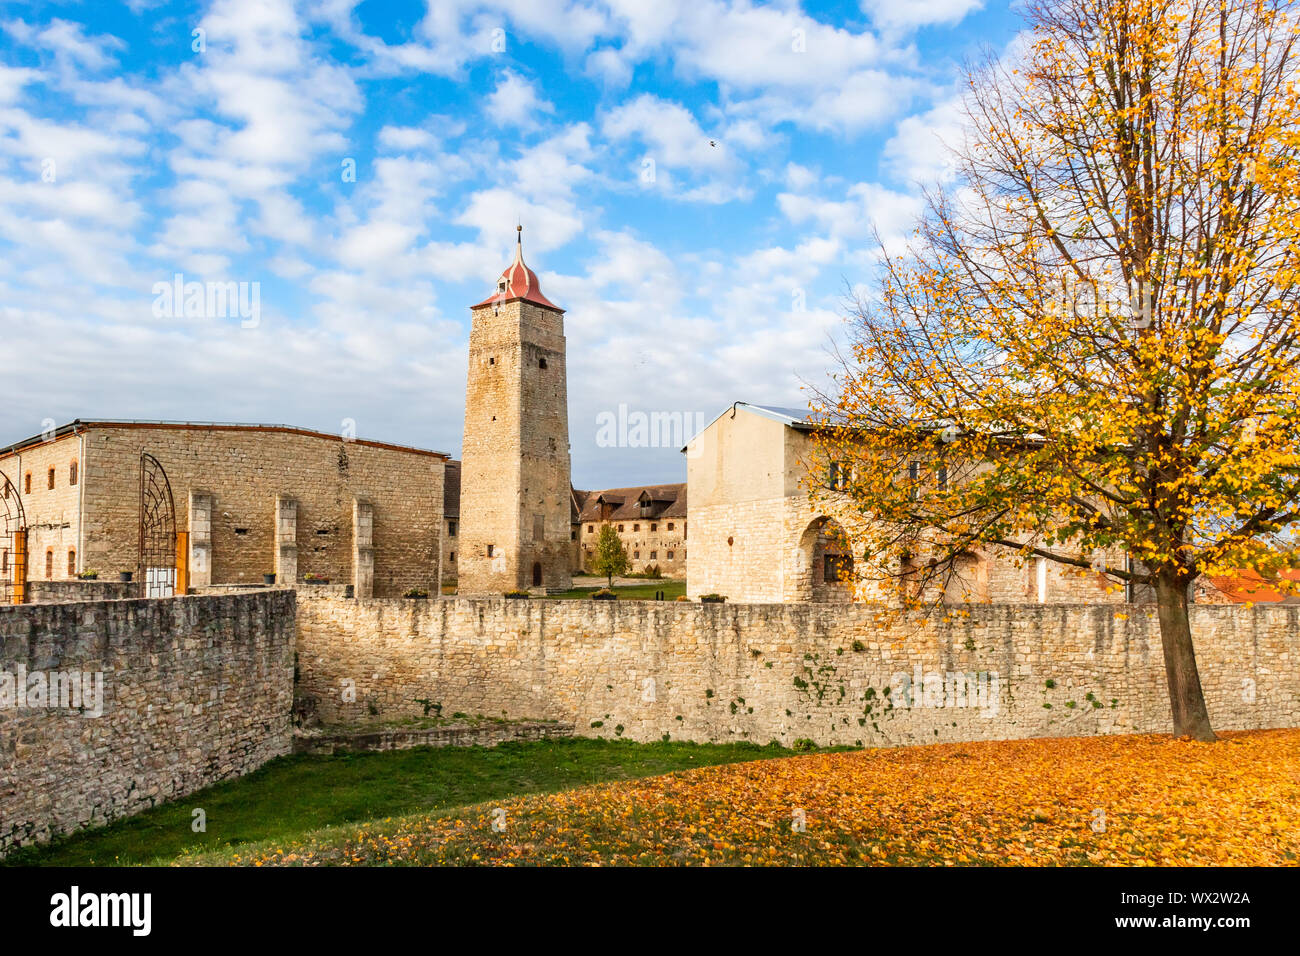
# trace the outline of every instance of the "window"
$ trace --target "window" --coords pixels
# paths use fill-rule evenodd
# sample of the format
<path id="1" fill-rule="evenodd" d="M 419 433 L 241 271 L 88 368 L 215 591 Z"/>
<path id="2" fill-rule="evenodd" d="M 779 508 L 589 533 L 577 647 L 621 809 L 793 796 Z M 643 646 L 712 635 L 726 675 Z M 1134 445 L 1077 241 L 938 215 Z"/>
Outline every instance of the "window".
<path id="1" fill-rule="evenodd" d="M 657 530 L 657 523 L 651 523 L 650 527 L 650 531 L 653 532 Z"/>
<path id="2" fill-rule="evenodd" d="M 544 358 L 539 358 L 539 369 L 546 370 L 548 367 L 546 358 L 542 357 Z"/>
<path id="3" fill-rule="evenodd" d="M 624 527 L 623 523 L 618 525 L 618 529 L 619 533 L 624 531 Z"/>
<path id="4" fill-rule="evenodd" d="M 47 548 L 45 566 L 45 578 L 48 580 L 52 579 L 53 575 L 53 550 Z"/>
<path id="5" fill-rule="evenodd" d="M 594 525 L 588 525 L 587 533 L 590 534 L 594 533 Z"/>
<path id="6" fill-rule="evenodd" d="M 908 472 L 908 478 L 911 485 L 911 495 L 914 500 L 919 497 L 919 485 L 921 466 L 921 462 L 917 461 L 913 461 L 909 463 Z"/>
<path id="7" fill-rule="evenodd" d="M 657 552 L 655 551 L 651 551 L 650 554 L 650 559 L 653 560 L 657 560 Z"/>
<path id="8" fill-rule="evenodd" d="M 640 554 L 639 550 L 635 550 L 633 554 L 634 559 L 638 559 L 640 558 Z"/>
<path id="9" fill-rule="evenodd" d="M 833 583 L 847 580 L 848 574 L 851 569 L 851 559 L 845 555 L 824 555 L 824 582 Z"/>
<path id="10" fill-rule="evenodd" d="M 69 549 L 67 556 L 67 573 L 68 577 L 75 577 L 76 573 L 76 554 L 75 550 Z"/>
<path id="11" fill-rule="evenodd" d="M 51 490 L 55 488 L 55 479 L 56 469 L 53 467 L 49 467 L 47 475 L 47 489 Z"/>
<path id="12" fill-rule="evenodd" d="M 489 357 L 488 364 L 491 365 L 495 365 L 495 357 Z"/>
<path id="13" fill-rule="evenodd" d="M 668 522 L 667 525 L 667 530 L 672 531 L 670 530 L 674 530 L 674 523 L 672 522 Z"/>
<path id="14" fill-rule="evenodd" d="M 1039 557 L 1037 560 L 1036 571 L 1037 599 L 1039 603 L 1046 603 L 1048 591 L 1048 558 Z"/>
<path id="15" fill-rule="evenodd" d="M 31 473 L 29 472 L 24 475 L 24 493 L 31 494 L 32 478 Z"/>
<path id="16" fill-rule="evenodd" d="M 638 533 L 639 529 L 639 523 L 634 523 L 633 526 L 633 531 Z"/>
<path id="17" fill-rule="evenodd" d="M 937 480 L 939 490 L 946 491 L 948 487 L 948 472 L 946 466 L 942 465 L 938 467 Z"/>
<path id="18" fill-rule="evenodd" d="M 489 543 L 486 547 L 487 557 L 494 557 L 494 545 Z"/>
<path id="19" fill-rule="evenodd" d="M 674 552 L 670 550 L 666 554 L 667 560 L 674 560 Z"/>
<path id="20" fill-rule="evenodd" d="M 455 537 L 457 534 L 457 520 L 449 520 L 448 525 L 448 531 L 449 537 Z"/>
<path id="21" fill-rule="evenodd" d="M 687 539 L 687 523 L 683 521 L 683 540 Z"/>
<path id="22" fill-rule="evenodd" d="M 455 551 L 449 552 L 449 563 L 454 563 L 456 559 Z"/>
<path id="23" fill-rule="evenodd" d="M 72 460 L 69 466 L 69 485 L 74 486 L 78 484 L 78 461 Z"/>
<path id="24" fill-rule="evenodd" d="M 832 462 L 829 467 L 828 486 L 833 490 L 844 490 L 846 483 L 846 476 L 845 471 L 841 465 L 837 462 Z"/>
<path id="25" fill-rule="evenodd" d="M 9 553 L 8 549 L 3 549 L 0 553 L 0 573 L 7 577 L 9 569 Z"/>
<path id="26" fill-rule="evenodd" d="M 578 533 L 576 530 L 571 532 L 571 541 L 576 541 L 578 537 Z"/>

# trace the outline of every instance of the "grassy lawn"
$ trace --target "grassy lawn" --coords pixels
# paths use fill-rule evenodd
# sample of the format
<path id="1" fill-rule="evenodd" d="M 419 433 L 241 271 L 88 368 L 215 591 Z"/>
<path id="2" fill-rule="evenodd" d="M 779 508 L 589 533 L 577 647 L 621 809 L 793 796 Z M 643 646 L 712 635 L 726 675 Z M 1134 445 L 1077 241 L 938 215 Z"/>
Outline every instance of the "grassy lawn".
<path id="1" fill-rule="evenodd" d="M 654 600 L 657 592 L 664 592 L 665 600 L 672 601 L 686 593 L 686 581 L 668 579 L 654 580 L 647 579 L 644 584 L 615 586 L 612 590 L 622 600 Z M 551 599 L 588 599 L 599 587 L 583 587 L 552 595 L 547 596 Z"/>
<path id="2" fill-rule="evenodd" d="M 181 854 L 258 841 L 293 841 L 321 827 L 445 809 L 523 794 L 549 792 L 605 781 L 634 778 L 688 768 L 790 755 L 791 751 L 748 744 L 698 745 L 683 743 L 642 744 L 577 738 L 548 741 L 509 743 L 493 748 L 422 748 L 392 752 L 280 758 L 243 779 L 225 783 L 111 825 L 72 836 L 52 846 L 21 849 L 5 860 L 4 865 L 82 865 L 170 861 Z M 201 807 L 207 814 L 207 833 L 191 832 L 191 812 Z"/>
<path id="3" fill-rule="evenodd" d="M 321 831 L 300 842 L 273 842 L 210 854 L 201 863 L 269 865 L 1020 865 L 1293 866 L 1300 862 L 1300 729 L 1226 733 L 1215 745 L 1150 735 L 966 743 L 794 756 L 611 783 Z"/>

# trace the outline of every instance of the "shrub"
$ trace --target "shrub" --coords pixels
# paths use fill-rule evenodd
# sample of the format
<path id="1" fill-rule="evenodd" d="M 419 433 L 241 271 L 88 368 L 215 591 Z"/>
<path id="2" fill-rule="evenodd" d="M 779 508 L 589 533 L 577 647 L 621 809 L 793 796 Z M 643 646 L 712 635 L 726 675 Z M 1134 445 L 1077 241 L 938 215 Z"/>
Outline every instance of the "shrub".
<path id="1" fill-rule="evenodd" d="M 429 598 L 429 591 L 426 589 L 417 587 L 413 587 L 404 592 L 403 596 L 407 598 Z"/>
<path id="2" fill-rule="evenodd" d="M 531 597 L 530 591 L 525 590 L 516 589 L 504 592 L 504 596 L 508 599 L 527 599 Z"/>
<path id="3" fill-rule="evenodd" d="M 602 588 L 592 594 L 592 599 L 597 600 L 616 600 L 617 596 L 610 588 Z"/>
<path id="4" fill-rule="evenodd" d="M 714 593 L 702 595 L 700 599 L 702 603 L 725 603 L 726 597 L 722 595 Z"/>

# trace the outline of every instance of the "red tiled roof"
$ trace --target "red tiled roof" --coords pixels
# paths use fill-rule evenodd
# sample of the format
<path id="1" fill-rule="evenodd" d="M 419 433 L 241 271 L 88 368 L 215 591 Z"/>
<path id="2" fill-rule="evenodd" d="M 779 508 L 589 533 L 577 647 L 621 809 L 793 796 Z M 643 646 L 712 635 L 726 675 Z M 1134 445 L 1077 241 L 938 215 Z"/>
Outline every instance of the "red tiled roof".
<path id="1" fill-rule="evenodd" d="M 506 268 L 499 278 L 497 291 L 483 301 L 471 307 L 475 308 L 520 299 L 561 312 L 565 311 L 557 306 L 542 294 L 536 274 L 524 264 L 522 257 L 522 228 L 520 225 L 514 259 Z"/>
<path id="2" fill-rule="evenodd" d="M 1289 591 L 1285 591 L 1273 580 L 1266 579 L 1255 570 L 1244 569 L 1229 575 L 1210 576 L 1206 578 L 1210 585 L 1222 594 L 1225 599 L 1232 603 L 1274 603 L 1289 602 L 1295 598 Z M 1300 570 L 1288 570 L 1281 573 L 1280 577 L 1292 582 L 1300 582 Z"/>

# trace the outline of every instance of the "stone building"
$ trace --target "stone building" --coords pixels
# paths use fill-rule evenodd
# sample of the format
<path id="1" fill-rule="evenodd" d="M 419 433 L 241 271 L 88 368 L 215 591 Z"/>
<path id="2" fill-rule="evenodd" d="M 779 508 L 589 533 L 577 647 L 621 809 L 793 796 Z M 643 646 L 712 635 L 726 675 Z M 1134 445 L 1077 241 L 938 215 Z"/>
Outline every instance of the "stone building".
<path id="1" fill-rule="evenodd" d="M 264 574 L 276 574 L 280 583 L 298 583 L 309 577 L 354 586 L 357 596 L 395 596 L 412 587 L 438 589 L 443 536 L 444 453 L 276 425 L 79 420 L 0 449 L 0 483 L 8 492 L 0 512 L 21 517 L 22 532 L 0 538 L 0 573 L 12 591 L 18 554 L 16 539 L 25 532 L 26 580 L 65 580 L 92 569 L 114 580 L 122 570 L 150 576 L 170 570 L 178 587 L 262 583 Z M 141 568 L 141 510 L 172 555 L 153 554 Z M 142 461 L 145 454 L 156 460 L 160 472 Z M 142 496 L 142 473 L 151 488 Z"/>
<path id="2" fill-rule="evenodd" d="M 523 263 L 521 229 L 513 260 L 501 275 L 492 295 L 472 307 L 465 413 L 457 568 L 460 594 L 496 594 L 515 589 L 567 590 L 571 584 L 572 518 L 566 375 L 566 351 L 562 310 L 543 295 L 536 274 Z"/>
<path id="3" fill-rule="evenodd" d="M 851 584 L 854 564 L 841 514 L 810 501 L 807 464 L 813 457 L 811 435 L 817 426 L 803 410 L 736 402 L 693 438 L 686 448 L 692 535 L 687 573 L 687 594 L 692 597 L 715 592 L 741 602 L 849 602 L 855 598 Z M 946 603 L 1119 603 L 1127 596 L 1117 580 L 1094 572 L 1080 573 L 1043 558 L 1018 566 L 1009 554 L 989 552 L 969 555 L 943 599 Z"/>
<path id="4" fill-rule="evenodd" d="M 687 555 L 687 484 L 678 483 L 573 492 L 580 508 L 574 528 L 577 544 L 577 568 L 589 574 L 601 528 L 606 525 L 614 527 L 627 553 L 632 571 L 640 573 L 656 567 L 668 578 L 685 578 Z"/>

